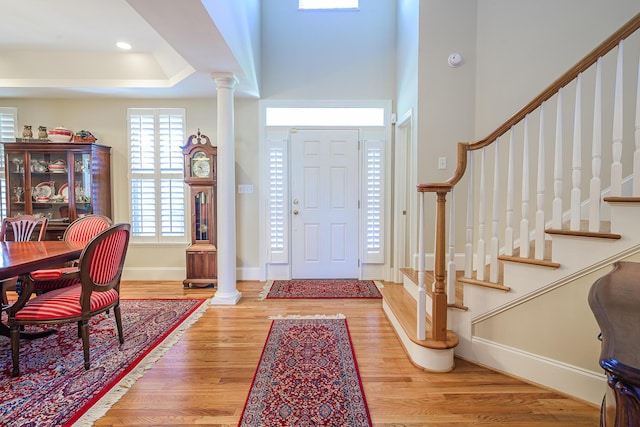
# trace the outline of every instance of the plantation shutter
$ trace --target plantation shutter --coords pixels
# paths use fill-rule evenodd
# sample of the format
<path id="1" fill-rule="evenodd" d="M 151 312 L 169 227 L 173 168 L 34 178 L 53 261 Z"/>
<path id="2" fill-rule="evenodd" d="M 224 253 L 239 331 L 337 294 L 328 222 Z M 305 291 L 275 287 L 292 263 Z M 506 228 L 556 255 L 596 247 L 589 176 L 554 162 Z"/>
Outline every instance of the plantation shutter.
<path id="1" fill-rule="evenodd" d="M 268 169 L 269 190 L 268 207 L 267 211 L 269 224 L 268 247 L 268 262 L 275 264 L 288 263 L 288 244 L 289 240 L 288 231 L 289 226 L 288 221 L 288 205 L 287 200 L 288 194 L 287 179 L 288 175 L 287 164 L 287 139 L 283 140 L 267 140 L 267 147 Z"/>
<path id="2" fill-rule="evenodd" d="M 363 221 L 365 233 L 363 263 L 384 263 L 383 203 L 382 198 L 384 193 L 383 189 L 384 179 L 384 140 L 365 139 L 363 144 L 364 150 L 365 176 L 363 180 Z"/>
<path id="3" fill-rule="evenodd" d="M 183 178 L 183 160 L 181 148 L 185 141 L 184 122 L 184 109 L 129 109 L 130 165 L 131 189 L 131 212 L 132 236 L 139 241 L 184 241 L 186 236 L 185 229 L 186 216 L 185 203 L 185 188 Z"/>
<path id="4" fill-rule="evenodd" d="M 15 142 L 16 134 L 17 112 L 17 108 L 5 107 L 0 107 L 0 142 L 5 143 Z M 0 195 L 1 199 L 0 204 L 0 214 L 3 219 L 7 216 L 6 195 L 5 163 L 4 148 L 3 143 L 0 147 Z"/>

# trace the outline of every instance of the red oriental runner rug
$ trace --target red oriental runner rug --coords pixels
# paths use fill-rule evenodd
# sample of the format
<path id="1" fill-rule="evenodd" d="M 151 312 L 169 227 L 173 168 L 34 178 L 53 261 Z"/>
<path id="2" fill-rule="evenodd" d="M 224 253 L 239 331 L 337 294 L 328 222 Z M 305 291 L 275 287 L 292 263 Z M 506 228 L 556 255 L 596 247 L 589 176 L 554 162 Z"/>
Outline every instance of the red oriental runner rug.
<path id="1" fill-rule="evenodd" d="M 239 424 L 240 427 L 267 426 L 372 426 L 346 320 L 342 318 L 329 318 L 325 316 L 301 317 L 292 318 L 276 318 L 272 323 Z"/>
<path id="2" fill-rule="evenodd" d="M 93 317 L 90 321 L 91 369 L 84 370 L 82 343 L 77 337 L 77 324 L 52 325 L 58 332 L 41 339 L 22 340 L 20 351 L 21 375 L 15 378 L 11 377 L 12 360 L 9 339 L 0 337 L 0 425 L 23 426 L 53 426 L 90 425 L 107 411 L 155 361 L 178 340 L 182 333 L 197 320 L 206 309 L 205 299 L 147 300 L 121 300 L 122 321 L 124 329 L 125 344 L 119 345 L 113 314 Z"/>
<path id="3" fill-rule="evenodd" d="M 305 298 L 309 299 L 324 298 L 382 298 L 381 294 L 377 287 L 382 287 L 382 283 L 371 280 L 343 279 L 298 279 L 296 280 L 275 280 L 266 284 L 264 289 L 260 295 L 261 299 L 286 299 Z"/>

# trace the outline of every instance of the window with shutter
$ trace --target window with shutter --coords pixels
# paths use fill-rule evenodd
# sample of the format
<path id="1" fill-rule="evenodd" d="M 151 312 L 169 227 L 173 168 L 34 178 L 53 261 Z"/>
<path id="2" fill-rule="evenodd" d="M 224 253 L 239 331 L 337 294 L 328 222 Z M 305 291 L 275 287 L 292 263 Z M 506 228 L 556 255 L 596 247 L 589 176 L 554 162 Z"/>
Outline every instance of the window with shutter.
<path id="1" fill-rule="evenodd" d="M 287 161 L 287 140 L 271 140 L 268 142 L 269 194 L 269 254 L 271 263 L 288 263 L 288 251 L 286 243 L 288 242 L 288 213 L 286 204 L 287 192 L 287 173 L 286 169 Z"/>
<path id="2" fill-rule="evenodd" d="M 17 108 L 5 107 L 0 107 L 0 142 L 15 142 L 16 134 L 17 112 Z M 6 195 L 5 166 L 4 145 L 0 145 L 0 214 L 2 218 L 7 217 Z"/>
<path id="3" fill-rule="evenodd" d="M 383 163 L 384 141 L 376 140 L 364 140 L 365 171 L 366 177 L 364 181 L 364 209 L 363 209 L 365 233 L 365 245 L 364 262 L 371 263 L 380 263 L 384 262 L 383 251 L 383 202 L 382 204 L 384 178 L 383 173 Z"/>
<path id="4" fill-rule="evenodd" d="M 132 233 L 132 241 L 145 242 L 184 242 L 186 238 L 186 207 L 183 171 L 183 158 L 181 148 L 185 140 L 185 109 L 143 109 L 133 108 L 128 110 L 130 173 L 130 197 Z"/>

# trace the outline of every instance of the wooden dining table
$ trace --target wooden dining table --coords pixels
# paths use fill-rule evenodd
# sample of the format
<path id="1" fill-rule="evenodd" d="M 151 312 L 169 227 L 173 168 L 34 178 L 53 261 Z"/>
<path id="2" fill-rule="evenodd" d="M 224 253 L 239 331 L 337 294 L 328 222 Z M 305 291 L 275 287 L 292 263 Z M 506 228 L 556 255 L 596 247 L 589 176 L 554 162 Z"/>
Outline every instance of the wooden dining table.
<path id="1" fill-rule="evenodd" d="M 71 260 L 78 259 L 87 242 L 56 241 L 38 241 L 16 242 L 12 241 L 0 242 L 0 280 L 5 280 L 17 276 L 24 275 L 37 270 L 58 267 Z M 0 321 L 0 335 L 9 336 L 9 329 L 4 323 Z M 25 338 L 37 337 L 37 335 L 29 335 L 23 334 Z"/>

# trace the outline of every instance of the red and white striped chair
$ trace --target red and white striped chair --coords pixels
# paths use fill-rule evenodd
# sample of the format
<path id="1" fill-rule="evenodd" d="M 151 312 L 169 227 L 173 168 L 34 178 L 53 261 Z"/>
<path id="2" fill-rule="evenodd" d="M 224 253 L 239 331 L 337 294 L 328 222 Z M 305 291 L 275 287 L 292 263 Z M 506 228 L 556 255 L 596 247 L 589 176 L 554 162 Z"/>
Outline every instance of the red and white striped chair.
<path id="1" fill-rule="evenodd" d="M 34 285 L 34 293 L 39 294 L 56 289 L 73 285 L 80 282 L 76 274 L 77 269 L 77 260 L 65 267 L 35 271 L 30 274 L 37 281 Z M 111 226 L 112 222 L 108 217 L 100 215 L 87 215 L 72 222 L 67 228 L 63 236 L 63 241 L 89 241 L 98 234 Z M 21 293 L 25 285 L 18 285 L 17 293 Z"/>
<path id="2" fill-rule="evenodd" d="M 120 343 L 124 343 L 120 306 L 120 281 L 129 241 L 130 231 L 130 224 L 116 224 L 101 232 L 89 242 L 80 256 L 78 269 L 76 273 L 79 283 L 74 285 L 58 289 L 30 298 L 39 279 L 32 277 L 25 282 L 25 290 L 16 303 L 9 308 L 8 312 L 13 365 L 12 376 L 19 376 L 19 359 L 20 327 L 24 325 L 40 325 L 78 322 L 79 334 L 82 338 L 84 354 L 84 366 L 87 371 L 90 367 L 89 328 L 88 323 L 90 318 L 113 308 Z"/>

